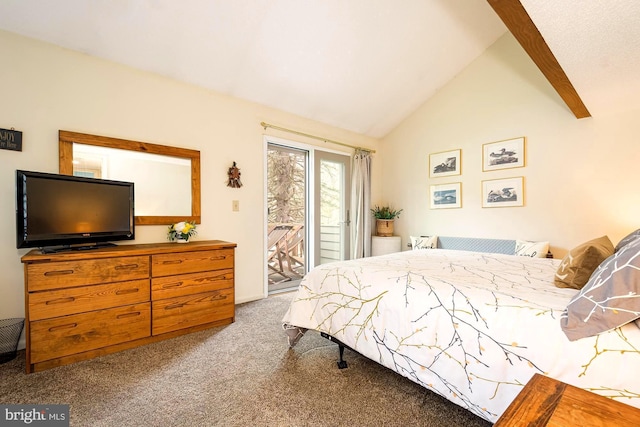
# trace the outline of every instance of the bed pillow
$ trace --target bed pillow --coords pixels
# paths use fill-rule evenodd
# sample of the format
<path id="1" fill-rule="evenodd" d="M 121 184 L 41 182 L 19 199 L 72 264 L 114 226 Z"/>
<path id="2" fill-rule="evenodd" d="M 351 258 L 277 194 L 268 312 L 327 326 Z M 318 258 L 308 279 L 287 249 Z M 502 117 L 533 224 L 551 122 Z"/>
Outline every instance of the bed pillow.
<path id="1" fill-rule="evenodd" d="M 613 254 L 614 250 L 613 245 L 607 235 L 602 237 L 588 241 L 572 249 L 563 259 L 555 274 L 554 283 L 557 287 L 581 289 L 585 285 L 596 268 L 606 259 Z"/>
<path id="2" fill-rule="evenodd" d="M 640 236 L 640 229 L 638 229 L 629 234 L 622 239 L 621 240 L 615 247 L 614 252 L 617 252 L 623 247 L 627 244 L 634 240 L 639 236 Z"/>
<path id="3" fill-rule="evenodd" d="M 516 240 L 515 251 L 515 255 L 522 256 L 544 258 L 549 250 L 549 242 L 538 242 L 530 241 Z"/>
<path id="4" fill-rule="evenodd" d="M 640 318 L 640 236 L 626 245 L 622 249 L 605 260 L 592 275 L 588 282 L 578 294 L 572 298 L 561 317 L 561 326 L 564 332 L 571 341 L 608 331 L 634 321 Z"/>
<path id="5" fill-rule="evenodd" d="M 411 245 L 412 249 L 433 249 L 437 248 L 438 236 L 420 236 L 418 237 L 414 236 L 410 236 Z"/>

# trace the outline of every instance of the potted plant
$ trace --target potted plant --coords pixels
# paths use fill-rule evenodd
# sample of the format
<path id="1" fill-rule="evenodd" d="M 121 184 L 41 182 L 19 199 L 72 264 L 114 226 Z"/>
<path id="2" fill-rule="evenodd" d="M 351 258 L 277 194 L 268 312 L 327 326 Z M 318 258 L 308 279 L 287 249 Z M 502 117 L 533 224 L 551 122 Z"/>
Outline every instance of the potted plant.
<path id="1" fill-rule="evenodd" d="M 376 226 L 377 236 L 381 236 L 386 237 L 393 236 L 394 226 L 394 220 L 398 218 L 403 209 L 398 210 L 392 209 L 389 205 L 380 207 L 376 205 L 371 211 L 373 215 L 376 219 Z"/>

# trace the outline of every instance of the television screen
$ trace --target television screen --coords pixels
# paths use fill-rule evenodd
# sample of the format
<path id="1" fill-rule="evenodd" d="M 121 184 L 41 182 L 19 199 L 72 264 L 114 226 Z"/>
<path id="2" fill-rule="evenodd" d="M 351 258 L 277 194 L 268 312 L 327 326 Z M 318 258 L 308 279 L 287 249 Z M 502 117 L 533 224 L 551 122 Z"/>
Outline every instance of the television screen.
<path id="1" fill-rule="evenodd" d="M 16 175 L 16 218 L 17 248 L 35 247 L 68 246 L 76 244 L 87 245 L 120 240 L 134 240 L 134 183 L 17 170 Z"/>

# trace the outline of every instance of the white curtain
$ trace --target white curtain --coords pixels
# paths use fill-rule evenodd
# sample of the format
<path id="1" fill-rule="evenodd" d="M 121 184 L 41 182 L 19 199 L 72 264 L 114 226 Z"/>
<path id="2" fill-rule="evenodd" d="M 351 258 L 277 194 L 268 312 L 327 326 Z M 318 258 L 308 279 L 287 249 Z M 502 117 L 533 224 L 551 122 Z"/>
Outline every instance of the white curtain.
<path id="1" fill-rule="evenodd" d="M 371 188 L 371 156 L 369 151 L 357 150 L 353 159 L 351 202 L 351 210 L 353 219 L 351 229 L 351 237 L 352 259 L 367 257 L 371 255 L 371 242 L 372 216 L 370 210 Z"/>

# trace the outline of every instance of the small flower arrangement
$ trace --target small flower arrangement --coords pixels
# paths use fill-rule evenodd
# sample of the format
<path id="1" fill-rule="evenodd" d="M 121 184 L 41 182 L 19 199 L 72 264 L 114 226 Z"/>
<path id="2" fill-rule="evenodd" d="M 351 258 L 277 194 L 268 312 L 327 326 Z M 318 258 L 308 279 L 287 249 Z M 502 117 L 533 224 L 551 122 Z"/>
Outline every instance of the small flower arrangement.
<path id="1" fill-rule="evenodd" d="M 168 240 L 173 241 L 188 241 L 190 237 L 191 237 L 197 234 L 195 222 L 189 222 L 183 221 L 169 226 L 168 233 Z"/>

